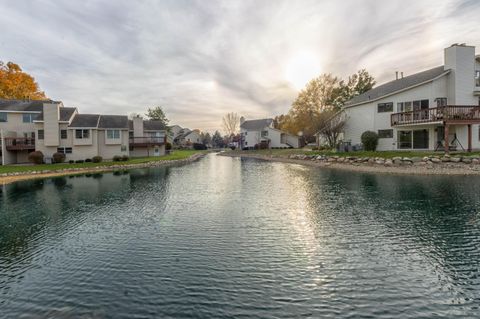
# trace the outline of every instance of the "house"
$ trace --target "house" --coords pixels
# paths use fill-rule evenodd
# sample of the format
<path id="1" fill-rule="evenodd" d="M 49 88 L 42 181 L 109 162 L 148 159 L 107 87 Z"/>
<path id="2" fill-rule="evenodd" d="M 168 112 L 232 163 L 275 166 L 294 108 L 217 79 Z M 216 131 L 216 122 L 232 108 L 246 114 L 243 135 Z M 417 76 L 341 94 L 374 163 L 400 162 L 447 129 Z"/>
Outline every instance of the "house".
<path id="1" fill-rule="evenodd" d="M 170 143 L 174 143 L 173 142 L 179 135 L 183 129 L 181 126 L 177 125 L 173 125 L 168 127 L 168 139 Z"/>
<path id="2" fill-rule="evenodd" d="M 0 147 L 2 165 L 28 162 L 28 154 L 33 151 L 41 151 L 46 158 L 51 158 L 54 153 L 64 153 L 67 160 L 81 160 L 90 159 L 95 156 L 100 156 L 107 160 L 117 156 L 149 156 L 165 154 L 165 127 L 154 121 L 142 121 L 142 125 L 138 125 L 137 130 L 130 123 L 126 115 L 80 114 L 76 108 L 64 106 L 62 102 L 49 100 L 41 101 L 19 100 L 10 100 L 0 99 Z"/>
<path id="3" fill-rule="evenodd" d="M 166 150 L 167 134 L 166 127 L 163 122 L 154 120 L 144 120 L 138 116 L 129 121 L 129 150 L 132 157 L 162 156 L 166 154 Z"/>
<path id="4" fill-rule="evenodd" d="M 297 136 L 284 132 L 273 127 L 273 119 L 269 118 L 268 119 L 246 120 L 241 116 L 240 123 L 240 129 L 241 133 L 240 148 L 243 149 L 253 149 L 257 145 L 263 144 L 268 148 L 300 148 L 300 140 Z"/>
<path id="5" fill-rule="evenodd" d="M 356 145 L 361 143 L 361 134 L 366 131 L 376 131 L 379 137 L 378 150 L 441 150 L 480 149 L 480 55 L 475 56 L 475 47 L 462 44 L 454 44 L 444 50 L 444 65 L 404 77 L 403 75 L 395 80 L 376 87 L 348 101 L 343 108 L 347 119 L 344 131 L 344 142 Z"/>
<path id="6" fill-rule="evenodd" d="M 174 140 L 174 143 L 179 146 L 184 147 L 192 147 L 194 143 L 202 143 L 202 138 L 199 130 L 191 130 L 187 128 L 183 128 L 179 133 Z"/>

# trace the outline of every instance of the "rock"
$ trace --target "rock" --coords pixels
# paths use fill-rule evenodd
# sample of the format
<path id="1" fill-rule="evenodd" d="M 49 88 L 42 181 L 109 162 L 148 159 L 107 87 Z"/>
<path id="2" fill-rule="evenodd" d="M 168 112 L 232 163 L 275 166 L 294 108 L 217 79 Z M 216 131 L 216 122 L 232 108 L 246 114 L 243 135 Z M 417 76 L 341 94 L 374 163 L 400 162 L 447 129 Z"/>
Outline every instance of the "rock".
<path id="1" fill-rule="evenodd" d="M 402 160 L 406 162 L 412 162 L 412 159 L 408 157 L 403 157 Z"/>
<path id="2" fill-rule="evenodd" d="M 442 160 L 437 157 L 434 157 L 429 160 L 433 163 L 440 163 L 441 161 Z"/>
<path id="3" fill-rule="evenodd" d="M 470 158 L 462 158 L 462 162 L 466 164 L 471 164 L 472 163 L 472 159 Z"/>
<path id="4" fill-rule="evenodd" d="M 425 156 L 424 158 L 423 156 L 423 161 L 426 162 L 427 162 L 431 159 L 427 156 Z"/>
<path id="5" fill-rule="evenodd" d="M 386 166 L 392 166 L 393 165 L 393 161 L 389 159 L 387 159 L 384 164 Z"/>
<path id="6" fill-rule="evenodd" d="M 480 162 L 480 160 L 475 158 L 473 159 L 472 160 L 472 164 L 479 164 Z"/>
<path id="7" fill-rule="evenodd" d="M 374 162 L 377 164 L 382 165 L 386 162 L 382 159 L 379 159 Z"/>
<path id="8" fill-rule="evenodd" d="M 375 159 L 373 158 L 369 158 L 368 160 L 368 164 L 369 163 L 373 164 L 375 161 Z"/>
<path id="9" fill-rule="evenodd" d="M 453 157 L 449 160 L 451 160 L 451 162 L 457 163 L 461 161 L 461 158 L 459 157 Z"/>
<path id="10" fill-rule="evenodd" d="M 418 166 L 426 166 L 427 164 L 427 162 L 421 161 L 417 162 L 414 162 L 413 165 Z"/>
<path id="11" fill-rule="evenodd" d="M 403 159 L 400 157 L 393 157 L 392 160 L 394 161 L 398 160 L 396 161 L 401 160 Z"/>
<path id="12" fill-rule="evenodd" d="M 450 157 L 449 156 L 445 156 L 441 158 L 441 161 L 444 162 L 450 162 Z"/>
<path id="13" fill-rule="evenodd" d="M 344 162 L 346 159 L 343 157 L 341 157 L 337 159 L 337 162 Z"/>
<path id="14" fill-rule="evenodd" d="M 329 157 L 327 161 L 330 162 L 336 162 L 336 158 L 332 157 L 330 157 L 330 159 Z"/>
<path id="15" fill-rule="evenodd" d="M 393 163 L 397 165 L 401 165 L 402 163 L 402 162 L 401 158 L 396 158 L 398 159 L 394 159 L 393 162 Z"/>
<path id="16" fill-rule="evenodd" d="M 422 162 L 423 160 L 422 158 L 418 157 L 412 157 L 411 160 L 414 164 L 415 163 Z"/>

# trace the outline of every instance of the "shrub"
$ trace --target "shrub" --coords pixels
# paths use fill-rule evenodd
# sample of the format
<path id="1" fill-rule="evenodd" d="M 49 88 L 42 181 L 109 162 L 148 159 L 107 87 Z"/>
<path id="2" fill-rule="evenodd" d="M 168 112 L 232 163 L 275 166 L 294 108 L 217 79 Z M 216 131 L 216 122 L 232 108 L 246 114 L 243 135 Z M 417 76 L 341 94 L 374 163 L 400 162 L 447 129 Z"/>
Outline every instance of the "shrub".
<path id="1" fill-rule="evenodd" d="M 114 156 L 113 156 L 112 160 L 115 162 L 121 161 L 122 157 L 117 155 L 116 155 Z"/>
<path id="2" fill-rule="evenodd" d="M 374 132 L 370 131 L 365 131 L 361 136 L 361 141 L 364 147 L 365 151 L 375 151 L 378 144 L 378 134 Z"/>
<path id="3" fill-rule="evenodd" d="M 128 161 L 129 160 L 129 156 L 125 155 L 123 155 L 121 159 L 123 161 Z"/>
<path id="4" fill-rule="evenodd" d="M 171 150 L 172 148 L 172 144 L 169 142 L 167 142 L 165 148 L 166 146 L 166 150 Z"/>
<path id="5" fill-rule="evenodd" d="M 73 160 L 69 160 L 70 165 L 71 164 L 75 163 L 75 161 Z"/>
<path id="6" fill-rule="evenodd" d="M 92 157 L 92 162 L 94 163 L 98 163 L 102 162 L 103 158 L 100 156 L 96 156 Z"/>
<path id="7" fill-rule="evenodd" d="M 236 146 L 235 145 L 231 145 L 230 148 L 231 150 L 235 150 L 236 148 Z"/>
<path id="8" fill-rule="evenodd" d="M 193 148 L 196 150 L 206 150 L 207 148 L 204 144 L 198 143 L 193 143 Z"/>
<path id="9" fill-rule="evenodd" d="M 52 155 L 53 161 L 55 163 L 63 163 L 65 160 L 65 154 L 57 152 Z"/>
<path id="10" fill-rule="evenodd" d="M 75 163 L 84 163 L 84 160 L 76 160 Z"/>
<path id="11" fill-rule="evenodd" d="M 28 160 L 33 163 L 36 164 L 42 164 L 44 160 L 44 156 L 42 152 L 40 151 L 35 151 L 28 154 Z"/>
<path id="12" fill-rule="evenodd" d="M 86 161 L 84 162 L 92 162 L 92 159 L 88 158 L 84 160 Z"/>

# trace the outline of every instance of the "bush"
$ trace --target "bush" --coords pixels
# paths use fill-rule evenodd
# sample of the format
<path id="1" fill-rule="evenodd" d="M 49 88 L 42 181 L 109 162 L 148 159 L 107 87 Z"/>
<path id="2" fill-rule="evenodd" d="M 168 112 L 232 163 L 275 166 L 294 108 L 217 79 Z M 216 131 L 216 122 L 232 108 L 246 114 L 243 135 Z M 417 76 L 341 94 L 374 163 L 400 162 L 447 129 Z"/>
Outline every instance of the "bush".
<path id="1" fill-rule="evenodd" d="M 71 164 L 75 163 L 75 161 L 73 160 L 69 160 L 70 165 Z"/>
<path id="2" fill-rule="evenodd" d="M 42 152 L 40 151 L 35 151 L 28 154 L 28 160 L 33 163 L 36 164 L 42 164 L 44 160 L 44 156 Z"/>
<path id="3" fill-rule="evenodd" d="M 198 143 L 193 143 L 193 148 L 196 150 L 206 150 L 207 148 L 204 144 Z"/>
<path id="4" fill-rule="evenodd" d="M 66 157 L 65 154 L 57 152 L 52 155 L 53 161 L 53 163 L 62 163 L 64 162 Z"/>
<path id="5" fill-rule="evenodd" d="M 92 159 L 88 158 L 84 160 L 86 161 L 84 162 L 89 162 L 87 163 L 92 162 Z"/>
<path id="6" fill-rule="evenodd" d="M 123 155 L 121 159 L 123 161 L 128 161 L 129 160 L 129 156 L 125 155 Z"/>
<path id="7" fill-rule="evenodd" d="M 102 162 L 103 158 L 100 156 L 96 156 L 92 157 L 92 162 L 94 163 L 98 163 Z"/>
<path id="8" fill-rule="evenodd" d="M 75 163 L 84 163 L 84 160 L 76 160 Z"/>
<path id="9" fill-rule="evenodd" d="M 165 148 L 166 146 L 166 150 L 171 150 L 172 148 L 172 144 L 169 142 L 167 142 Z"/>
<path id="10" fill-rule="evenodd" d="M 122 157 L 117 155 L 116 155 L 114 156 L 113 156 L 112 160 L 115 162 L 121 161 Z"/>
<path id="11" fill-rule="evenodd" d="M 370 131 L 365 131 L 361 136 L 361 141 L 364 147 L 364 150 L 367 151 L 375 151 L 377 147 L 378 143 L 378 134 L 374 132 Z"/>

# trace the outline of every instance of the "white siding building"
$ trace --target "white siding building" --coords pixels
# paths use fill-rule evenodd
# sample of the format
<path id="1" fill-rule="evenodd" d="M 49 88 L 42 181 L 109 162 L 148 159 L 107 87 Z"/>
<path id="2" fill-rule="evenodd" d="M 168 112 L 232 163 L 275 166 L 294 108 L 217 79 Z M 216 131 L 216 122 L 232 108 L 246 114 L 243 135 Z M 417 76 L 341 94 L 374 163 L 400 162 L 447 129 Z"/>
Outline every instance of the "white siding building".
<path id="1" fill-rule="evenodd" d="M 300 144 L 299 137 L 290 134 L 274 128 L 273 125 L 273 119 L 244 120 L 242 116 L 240 125 L 241 133 L 241 142 L 240 149 L 251 149 L 255 148 L 255 145 L 264 143 L 267 148 L 299 148 Z"/>
<path id="2" fill-rule="evenodd" d="M 366 131 L 373 131 L 379 134 L 378 150 L 443 150 L 480 149 L 480 133 L 479 129 L 480 119 L 480 56 L 475 56 L 475 47 L 455 44 L 444 50 L 444 65 L 383 84 L 348 101 L 344 107 L 347 118 L 347 122 L 344 133 L 344 141 L 356 145 L 361 143 L 361 134 Z"/>

